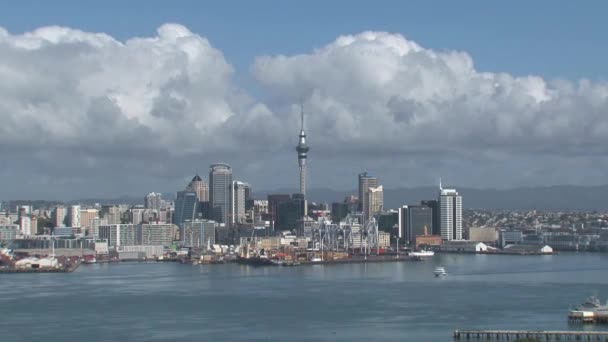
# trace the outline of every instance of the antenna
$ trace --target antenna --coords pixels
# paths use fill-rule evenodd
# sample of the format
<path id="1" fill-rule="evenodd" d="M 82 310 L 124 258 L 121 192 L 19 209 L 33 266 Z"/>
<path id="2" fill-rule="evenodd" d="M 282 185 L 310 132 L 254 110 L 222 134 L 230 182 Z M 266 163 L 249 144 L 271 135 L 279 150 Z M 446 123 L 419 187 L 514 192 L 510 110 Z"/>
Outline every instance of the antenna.
<path id="1" fill-rule="evenodd" d="M 305 130 L 304 129 L 304 115 L 303 104 L 302 102 L 300 103 L 301 107 L 301 131 Z"/>

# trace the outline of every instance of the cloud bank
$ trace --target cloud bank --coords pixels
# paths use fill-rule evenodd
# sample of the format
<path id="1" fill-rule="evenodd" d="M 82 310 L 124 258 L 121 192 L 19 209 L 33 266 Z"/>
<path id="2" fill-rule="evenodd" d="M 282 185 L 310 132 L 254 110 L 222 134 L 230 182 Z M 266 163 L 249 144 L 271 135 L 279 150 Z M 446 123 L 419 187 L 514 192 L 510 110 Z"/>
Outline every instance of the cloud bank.
<path id="1" fill-rule="evenodd" d="M 224 55 L 202 36 L 176 24 L 164 24 L 153 37 L 135 37 L 123 42 L 102 33 L 91 33 L 64 27 L 45 27 L 23 34 L 12 34 L 0 28 L 0 145 L 4 161 L 0 176 L 0 198 L 102 196 L 176 190 L 197 169 L 204 174 L 208 165 L 219 160 L 232 163 L 236 177 L 250 182 L 258 188 L 296 187 L 297 166 L 294 148 L 297 136 L 299 106 L 305 105 L 310 146 L 311 187 L 355 188 L 356 172 L 371 170 L 388 186 L 430 184 L 441 174 L 455 184 L 486 186 L 506 186 L 566 183 L 583 184 L 608 182 L 607 163 L 603 161 L 608 141 L 608 84 L 579 80 L 546 80 L 537 76 L 518 77 L 505 73 L 478 72 L 467 52 L 429 50 L 401 35 L 382 32 L 365 32 L 341 37 L 310 53 L 290 56 L 259 56 L 250 66 L 257 92 L 236 87 L 235 71 Z"/>

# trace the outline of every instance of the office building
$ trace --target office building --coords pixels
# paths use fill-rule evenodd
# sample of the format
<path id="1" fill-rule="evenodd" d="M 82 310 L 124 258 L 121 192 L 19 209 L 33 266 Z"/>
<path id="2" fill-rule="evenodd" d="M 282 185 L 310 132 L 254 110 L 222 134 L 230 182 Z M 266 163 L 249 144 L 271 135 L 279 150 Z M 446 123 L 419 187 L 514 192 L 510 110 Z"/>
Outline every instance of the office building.
<path id="1" fill-rule="evenodd" d="M 31 219 L 28 215 L 24 215 L 20 217 L 20 234 L 24 236 L 28 236 L 35 235 L 35 234 L 36 233 L 32 234 L 32 224 Z"/>
<path id="2" fill-rule="evenodd" d="M 420 205 L 412 205 L 408 207 L 408 229 L 407 240 L 406 238 L 408 244 L 415 244 L 417 237 L 427 235 L 433 231 L 433 211 L 431 207 Z"/>
<path id="3" fill-rule="evenodd" d="M 145 207 L 146 209 L 150 209 L 158 211 L 161 209 L 162 201 L 162 197 L 161 193 L 159 193 L 151 192 L 146 195 L 144 199 L 145 201 Z"/>
<path id="4" fill-rule="evenodd" d="M 195 192 L 199 202 L 209 202 L 209 186 L 197 173 L 193 178 L 185 190 Z"/>
<path id="5" fill-rule="evenodd" d="M 210 184 L 209 199 L 214 220 L 220 223 L 230 224 L 231 213 L 231 197 L 232 175 L 232 170 L 230 166 L 222 163 L 210 165 L 209 182 Z"/>
<path id="6" fill-rule="evenodd" d="M 93 237 L 98 237 L 99 235 L 99 227 L 103 225 L 107 225 L 109 224 L 107 219 L 103 218 L 98 218 L 98 217 L 92 219 L 90 224 L 89 233 L 88 235 L 95 236 Z"/>
<path id="7" fill-rule="evenodd" d="M 365 213 L 367 209 L 365 208 L 369 208 L 368 201 L 369 200 L 368 193 L 370 188 L 378 188 L 378 179 L 375 177 L 369 176 L 367 172 L 365 172 L 358 175 L 358 182 L 359 190 L 358 188 L 359 196 L 359 202 L 358 211 Z"/>
<path id="8" fill-rule="evenodd" d="M 129 213 L 130 215 L 129 222 L 136 225 L 144 222 L 144 214 L 146 209 L 140 206 L 138 206 L 130 209 Z"/>
<path id="9" fill-rule="evenodd" d="M 440 181 L 439 196 L 440 215 L 441 233 L 442 239 L 446 241 L 458 240 L 462 240 L 463 236 L 462 223 L 462 198 L 455 189 L 444 189 Z"/>
<path id="10" fill-rule="evenodd" d="M 197 212 L 197 208 L 198 202 L 196 193 L 191 191 L 177 191 L 177 197 L 175 201 L 175 211 L 173 217 L 173 223 L 181 227 L 184 222 L 188 221 L 192 221 L 195 219 Z"/>

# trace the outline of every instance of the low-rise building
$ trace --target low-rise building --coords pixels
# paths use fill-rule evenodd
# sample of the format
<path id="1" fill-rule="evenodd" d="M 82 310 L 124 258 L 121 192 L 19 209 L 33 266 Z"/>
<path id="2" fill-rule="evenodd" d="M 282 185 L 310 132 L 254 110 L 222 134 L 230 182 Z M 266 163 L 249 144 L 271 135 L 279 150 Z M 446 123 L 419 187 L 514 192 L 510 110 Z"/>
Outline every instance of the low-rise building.
<path id="1" fill-rule="evenodd" d="M 496 244 L 498 237 L 498 233 L 495 228 L 485 227 L 469 227 L 469 241 L 483 242 L 486 244 Z"/>
<path id="2" fill-rule="evenodd" d="M 453 240 L 451 241 L 444 241 L 442 245 L 440 250 L 443 252 L 466 252 L 471 253 L 484 252 L 488 252 L 488 246 L 482 242 L 471 241 L 465 240 Z"/>

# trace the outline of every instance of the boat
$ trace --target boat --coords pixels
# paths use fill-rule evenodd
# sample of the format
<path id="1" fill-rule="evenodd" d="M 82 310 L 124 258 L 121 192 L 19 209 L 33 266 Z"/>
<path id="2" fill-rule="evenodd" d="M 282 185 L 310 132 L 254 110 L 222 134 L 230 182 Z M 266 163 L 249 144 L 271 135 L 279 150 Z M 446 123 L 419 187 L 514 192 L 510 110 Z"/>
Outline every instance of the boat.
<path id="1" fill-rule="evenodd" d="M 584 302 L 573 309 L 570 310 L 568 316 L 569 321 L 573 322 L 592 323 L 608 323 L 608 305 L 602 305 L 599 299 L 594 296 L 590 297 Z"/>
<path id="2" fill-rule="evenodd" d="M 318 257 L 312 257 L 310 261 L 314 263 L 318 263 L 322 262 L 322 259 Z"/>
<path id="3" fill-rule="evenodd" d="M 447 273 L 444 267 L 436 267 L 434 271 L 434 273 L 436 277 L 440 277 L 447 276 Z"/>
<path id="4" fill-rule="evenodd" d="M 236 259 L 237 263 L 255 266 L 275 266 L 276 264 L 270 259 L 264 256 L 255 256 L 247 258 L 243 257 L 239 257 Z"/>
<path id="5" fill-rule="evenodd" d="M 422 250 L 421 251 L 415 252 L 409 252 L 408 255 L 410 256 L 425 257 L 429 257 L 434 256 L 434 251 Z"/>

